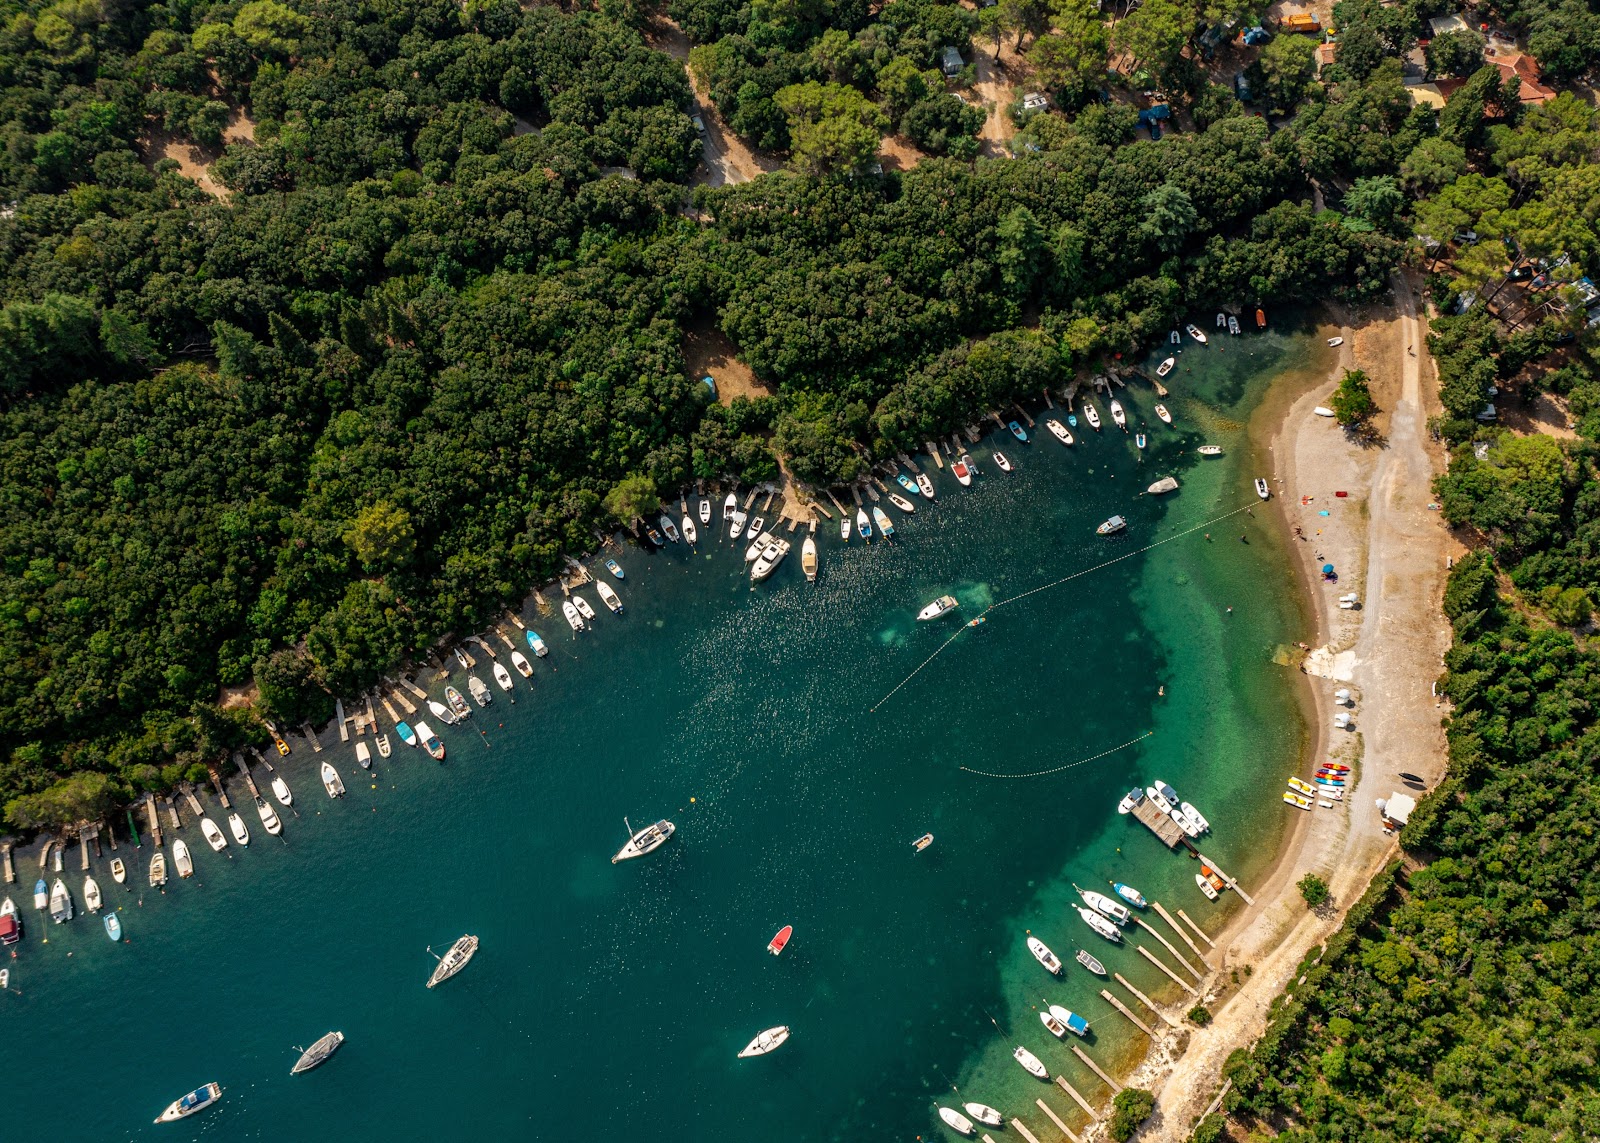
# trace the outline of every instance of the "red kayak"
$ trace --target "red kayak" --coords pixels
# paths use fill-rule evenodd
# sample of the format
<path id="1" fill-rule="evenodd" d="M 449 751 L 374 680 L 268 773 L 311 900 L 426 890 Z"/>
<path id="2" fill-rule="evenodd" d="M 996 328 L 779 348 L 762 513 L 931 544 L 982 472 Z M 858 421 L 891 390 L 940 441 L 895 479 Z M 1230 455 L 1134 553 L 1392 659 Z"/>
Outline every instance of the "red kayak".
<path id="1" fill-rule="evenodd" d="M 1321 766 L 1322 769 L 1343 771 L 1348 772 L 1351 768 L 1347 765 L 1329 762 Z"/>
<path id="2" fill-rule="evenodd" d="M 766 948 L 772 955 L 777 956 L 782 952 L 791 938 L 793 930 L 791 925 L 786 925 L 776 933 Z"/>

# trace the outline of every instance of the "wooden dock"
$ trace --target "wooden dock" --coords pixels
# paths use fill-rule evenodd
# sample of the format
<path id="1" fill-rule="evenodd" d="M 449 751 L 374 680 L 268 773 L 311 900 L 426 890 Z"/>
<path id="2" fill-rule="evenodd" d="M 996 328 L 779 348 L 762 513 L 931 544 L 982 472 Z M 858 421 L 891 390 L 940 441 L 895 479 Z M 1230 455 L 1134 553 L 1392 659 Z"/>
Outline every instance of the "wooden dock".
<path id="1" fill-rule="evenodd" d="M 1071 1143 L 1081 1143 L 1079 1138 L 1042 1098 L 1036 1098 L 1035 1103 Z"/>
<path id="2" fill-rule="evenodd" d="M 1158 901 L 1152 900 L 1152 905 L 1157 912 L 1191 949 L 1197 957 L 1204 961 L 1204 954 L 1178 923 L 1162 906 Z"/>
<path id="3" fill-rule="evenodd" d="M 1197 991 L 1162 962 L 1143 945 L 1139 945 L 1136 950 L 1162 972 L 1192 996 L 1198 997 Z"/>
<path id="4" fill-rule="evenodd" d="M 148 823 L 150 831 L 158 848 L 163 845 L 160 822 L 158 817 L 156 803 L 153 795 L 147 794 L 145 798 L 145 805 L 148 817 Z"/>
<path id="5" fill-rule="evenodd" d="M 1200 860 L 1207 865 L 1216 873 L 1249 905 L 1254 905 L 1253 899 L 1241 888 L 1237 882 L 1214 862 L 1203 854 L 1198 854 Z"/>
<path id="6" fill-rule="evenodd" d="M 1177 1028 L 1178 1024 L 1163 1013 L 1157 1005 L 1119 973 L 1114 973 L 1113 978 L 1126 989 L 1154 1015 L 1170 1027 Z"/>
<path id="7" fill-rule="evenodd" d="M 182 825 L 178 810 L 173 800 L 169 797 L 164 800 L 172 823 L 172 827 L 174 831 L 180 829 Z"/>
<path id="8" fill-rule="evenodd" d="M 1198 980 L 1205 976 L 1202 972 L 1194 968 L 1165 936 L 1138 915 L 1134 915 L 1132 920 L 1164 946 L 1185 969 Z"/>
<path id="9" fill-rule="evenodd" d="M 1073 1053 L 1116 1093 L 1120 1093 L 1124 1088 L 1105 1072 L 1077 1045 L 1072 1045 L 1071 1049 Z"/>
<path id="10" fill-rule="evenodd" d="M 1083 1096 L 1063 1076 L 1058 1074 L 1053 1081 L 1066 1092 L 1082 1109 L 1093 1120 L 1097 1118 L 1095 1110 Z"/>
<path id="11" fill-rule="evenodd" d="M 342 704 L 342 700 L 336 699 L 336 719 L 341 742 L 349 742 L 349 734 L 345 712 Z"/>
<path id="12" fill-rule="evenodd" d="M 309 721 L 302 724 L 302 733 L 310 745 L 314 753 L 320 753 L 322 749 L 318 736 L 314 728 Z"/>
<path id="13" fill-rule="evenodd" d="M 415 714 L 417 710 L 416 706 L 407 698 L 406 694 L 398 690 L 391 691 L 391 697 L 409 714 Z"/>
<path id="14" fill-rule="evenodd" d="M 1039 1143 L 1039 1141 L 1020 1119 L 1014 1117 L 1009 1120 L 1011 1126 L 1018 1132 L 1027 1143 Z"/>
<path id="15" fill-rule="evenodd" d="M 1205 942 L 1209 948 L 1215 949 L 1215 945 L 1205 933 L 1190 919 L 1182 908 L 1178 908 L 1177 914 L 1201 940 Z"/>
<path id="16" fill-rule="evenodd" d="M 241 773 L 252 796 L 259 798 L 260 794 L 247 765 L 244 761 L 241 756 L 236 753 L 234 759 Z"/>
<path id="17" fill-rule="evenodd" d="M 210 777 L 216 790 L 221 805 L 226 809 L 231 808 L 231 804 L 220 776 L 214 768 L 209 769 Z"/>
<path id="18" fill-rule="evenodd" d="M 944 467 L 943 459 L 934 441 L 926 441 L 925 448 L 934 461 L 936 468 L 941 469 Z"/>
<path id="19" fill-rule="evenodd" d="M 1174 848 L 1184 839 L 1183 829 L 1168 816 L 1164 814 L 1147 799 L 1142 799 L 1131 811 L 1132 816 L 1152 831 L 1169 849 Z"/>
<path id="20" fill-rule="evenodd" d="M 1156 1033 L 1141 1019 L 1108 990 L 1102 988 L 1099 993 L 1104 999 L 1131 1021 L 1148 1036 L 1155 1038 Z"/>
<path id="21" fill-rule="evenodd" d="M 80 853 L 80 870 L 87 872 L 90 867 L 90 860 L 88 848 L 89 833 L 84 831 L 79 833 Z"/>
<path id="22" fill-rule="evenodd" d="M 418 698 L 424 700 L 428 699 L 427 692 L 402 675 L 399 679 L 401 686 L 405 689 L 409 691 Z"/>
<path id="23" fill-rule="evenodd" d="M 182 789 L 182 794 L 188 802 L 192 811 L 197 819 L 203 816 L 203 808 L 196 797 L 192 786 L 186 784 Z"/>
<path id="24" fill-rule="evenodd" d="M 13 844 L 9 842 L 0 847 L 0 859 L 3 863 L 4 883 L 10 884 L 16 882 L 16 876 L 13 861 Z"/>

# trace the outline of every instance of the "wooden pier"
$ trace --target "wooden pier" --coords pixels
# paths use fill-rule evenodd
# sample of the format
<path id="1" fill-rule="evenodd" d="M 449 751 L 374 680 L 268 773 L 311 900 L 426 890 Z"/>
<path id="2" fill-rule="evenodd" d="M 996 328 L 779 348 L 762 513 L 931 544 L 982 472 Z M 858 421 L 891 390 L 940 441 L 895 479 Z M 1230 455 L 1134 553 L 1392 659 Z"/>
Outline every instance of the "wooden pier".
<path id="1" fill-rule="evenodd" d="M 1082 1109 L 1093 1120 L 1097 1118 L 1095 1110 L 1083 1096 L 1060 1074 L 1054 1077 L 1054 1082 L 1066 1092 Z"/>
<path id="2" fill-rule="evenodd" d="M 1211 868 L 1219 876 L 1249 905 L 1254 905 L 1253 899 L 1241 888 L 1237 882 L 1214 862 L 1203 854 L 1198 854 L 1200 860 Z"/>
<path id="3" fill-rule="evenodd" d="M 1184 839 L 1183 829 L 1167 815 L 1163 813 L 1147 798 L 1140 801 L 1130 812 L 1133 817 L 1152 831 L 1169 849 L 1174 848 Z"/>
<path id="4" fill-rule="evenodd" d="M 1162 972 L 1192 996 L 1198 997 L 1198 992 L 1162 962 L 1143 945 L 1139 945 L 1136 950 Z"/>
<path id="5" fill-rule="evenodd" d="M 172 825 L 173 830 L 177 831 L 182 825 L 176 805 L 170 797 L 165 799 L 165 804 L 168 810 Z"/>
<path id="6" fill-rule="evenodd" d="M 252 796 L 259 798 L 260 794 L 247 765 L 239 755 L 235 754 L 234 759 L 241 773 Z"/>
<path id="7" fill-rule="evenodd" d="M 475 634 L 468 637 L 467 641 L 475 643 L 483 649 L 489 656 L 491 660 L 497 657 L 493 647 L 485 640 L 480 636 Z"/>
<path id="8" fill-rule="evenodd" d="M 497 635 L 505 644 L 509 648 L 513 650 L 517 650 L 517 645 L 506 632 L 503 627 L 498 625 L 493 629 Z"/>
<path id="9" fill-rule="evenodd" d="M 427 692 L 410 681 L 409 679 L 402 675 L 399 679 L 400 685 L 418 698 L 424 700 L 428 699 Z M 536 594 L 536 598 L 543 598 Z M 544 606 L 548 607 L 548 603 Z"/>
<path id="10" fill-rule="evenodd" d="M 1018 404 L 1014 403 L 1013 407 L 1023 419 L 1029 428 L 1035 427 L 1035 421 L 1027 412 L 1027 411 Z"/>
<path id="11" fill-rule="evenodd" d="M 45 843 L 40 854 L 39 861 L 39 868 L 42 872 L 48 868 L 50 854 L 56 843 L 54 839 L 49 839 Z"/>
<path id="12" fill-rule="evenodd" d="M 1194 968 L 1178 951 L 1174 945 L 1162 934 L 1141 917 L 1135 914 L 1132 920 L 1164 946 L 1185 969 L 1198 980 L 1205 976 L 1202 972 Z"/>
<path id="13" fill-rule="evenodd" d="M 314 728 L 309 721 L 302 724 L 302 733 L 310 745 L 314 753 L 320 753 L 322 749 L 318 736 Z"/>
<path id="14" fill-rule="evenodd" d="M 1133 985 L 1119 973 L 1114 973 L 1113 978 L 1126 989 L 1154 1015 L 1172 1028 L 1177 1028 L 1178 1024 L 1160 1010 L 1149 997 Z"/>
<path id="15" fill-rule="evenodd" d="M 225 809 L 232 808 L 220 776 L 214 768 L 209 769 L 210 777 L 217 792 L 220 803 Z"/>
<path id="16" fill-rule="evenodd" d="M 1071 1143 L 1080 1143 L 1079 1137 L 1069 1129 L 1066 1124 L 1042 1098 L 1036 1098 L 1035 1103 Z"/>
<path id="17" fill-rule="evenodd" d="M 1102 988 L 1099 993 L 1104 999 L 1131 1021 L 1148 1036 L 1155 1038 L 1156 1033 L 1141 1019 L 1108 990 Z"/>
<path id="18" fill-rule="evenodd" d="M 936 468 L 940 469 L 944 468 L 943 459 L 934 441 L 926 441 L 925 448 L 934 461 Z"/>
<path id="19" fill-rule="evenodd" d="M 186 784 L 182 789 L 182 793 L 188 802 L 192 811 L 197 819 L 203 816 L 203 808 L 196 797 L 192 786 Z"/>
<path id="20" fill-rule="evenodd" d="M 403 691 L 397 690 L 392 690 L 391 697 L 409 714 L 415 714 L 417 709 L 415 705 L 409 699 Z"/>
<path id="21" fill-rule="evenodd" d="M 341 742 L 349 742 L 349 734 L 345 712 L 342 704 L 342 700 L 336 699 L 336 719 Z"/>
<path id="22" fill-rule="evenodd" d="M 1032 1134 L 1024 1123 L 1019 1119 L 1014 1117 L 1009 1120 L 1011 1126 L 1018 1132 L 1027 1143 L 1039 1143 L 1039 1140 Z"/>
<path id="23" fill-rule="evenodd" d="M 161 829 L 154 797 L 148 793 L 145 798 L 145 805 L 148 817 L 148 825 L 157 847 L 160 848 L 163 844 Z"/>
<path id="24" fill-rule="evenodd" d="M 1071 1049 L 1073 1053 L 1116 1093 L 1120 1093 L 1124 1088 L 1105 1072 L 1077 1045 L 1072 1045 Z"/>
<path id="25" fill-rule="evenodd" d="M 15 883 L 16 877 L 13 859 L 13 843 L 7 842 L 4 846 L 0 846 L 0 861 L 3 861 L 4 881 L 8 884 Z"/>
<path id="26" fill-rule="evenodd" d="M 1204 962 L 1204 954 L 1178 923 L 1163 907 L 1158 901 L 1152 900 L 1152 905 L 1156 911 L 1180 937 L 1194 953 L 1198 957 Z"/>
<path id="27" fill-rule="evenodd" d="M 1177 914 L 1194 932 L 1202 940 L 1206 943 L 1208 947 L 1214 949 L 1215 945 L 1205 933 L 1190 919 L 1182 908 L 1178 908 Z"/>
<path id="28" fill-rule="evenodd" d="M 88 848 L 89 834 L 86 830 L 79 833 L 80 855 L 80 870 L 87 872 L 90 867 L 90 861 Z"/>

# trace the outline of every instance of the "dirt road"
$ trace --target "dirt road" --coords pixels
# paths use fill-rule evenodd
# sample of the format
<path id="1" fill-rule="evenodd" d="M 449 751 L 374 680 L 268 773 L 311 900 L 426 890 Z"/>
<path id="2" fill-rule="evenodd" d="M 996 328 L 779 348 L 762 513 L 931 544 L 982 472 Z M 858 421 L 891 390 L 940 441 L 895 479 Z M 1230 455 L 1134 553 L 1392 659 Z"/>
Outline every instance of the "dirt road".
<path id="1" fill-rule="evenodd" d="M 723 121 L 708 93 L 702 90 L 688 66 L 690 45 L 686 34 L 674 21 L 659 15 L 648 29 L 646 39 L 651 46 L 682 62 L 694 92 L 696 109 L 706 127 L 703 162 L 695 181 L 704 185 L 717 186 L 746 182 L 762 174 L 779 170 L 782 164 L 753 152 Z"/>

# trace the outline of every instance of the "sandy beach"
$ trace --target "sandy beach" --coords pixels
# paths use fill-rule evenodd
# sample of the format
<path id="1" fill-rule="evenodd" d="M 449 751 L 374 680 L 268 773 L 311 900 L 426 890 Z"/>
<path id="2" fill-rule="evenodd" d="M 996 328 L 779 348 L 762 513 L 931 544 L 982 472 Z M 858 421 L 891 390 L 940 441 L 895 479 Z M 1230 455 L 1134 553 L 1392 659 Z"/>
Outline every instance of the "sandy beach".
<path id="1" fill-rule="evenodd" d="M 1443 708 L 1431 692 L 1450 638 L 1439 606 L 1450 558 L 1461 550 L 1429 504 L 1431 479 L 1444 463 L 1443 449 L 1429 440 L 1425 422 L 1438 408 L 1413 282 L 1397 277 L 1393 303 L 1336 315 L 1328 336 L 1344 336 L 1339 362 L 1329 376 L 1297 395 L 1291 394 L 1271 443 L 1275 508 L 1286 534 L 1298 525 L 1305 539 L 1291 540 L 1316 631 L 1307 633 L 1306 687 L 1313 720 L 1313 759 L 1339 758 L 1355 768 L 1344 804 L 1295 813 L 1298 819 L 1268 880 L 1250 888 L 1256 904 L 1240 911 L 1214 939 L 1211 1025 L 1192 1029 L 1186 1050 L 1171 1064 L 1157 1051 L 1129 1082 L 1155 1091 L 1158 1104 L 1141 1137 L 1171 1143 L 1184 1140 L 1221 1091 L 1221 1068 L 1231 1051 L 1251 1044 L 1264 1028 L 1271 1002 L 1291 980 L 1308 949 L 1329 937 L 1395 847 L 1373 802 L 1401 787 L 1397 774 L 1407 770 L 1435 783 L 1444 767 Z M 1380 409 L 1378 445 L 1363 446 L 1313 408 L 1326 404 L 1345 367 L 1365 370 Z M 1337 908 L 1314 914 L 1305 906 L 1295 883 L 1309 871 L 1329 882 Z M 1333 729 L 1334 692 L 1342 686 L 1354 694 L 1353 731 Z M 1352 591 L 1361 599 L 1360 609 L 1340 610 L 1337 597 Z M 1339 571 L 1337 584 L 1324 582 L 1320 568 L 1329 562 Z M 1238 969 L 1243 984 L 1228 995 L 1230 971 Z"/>

